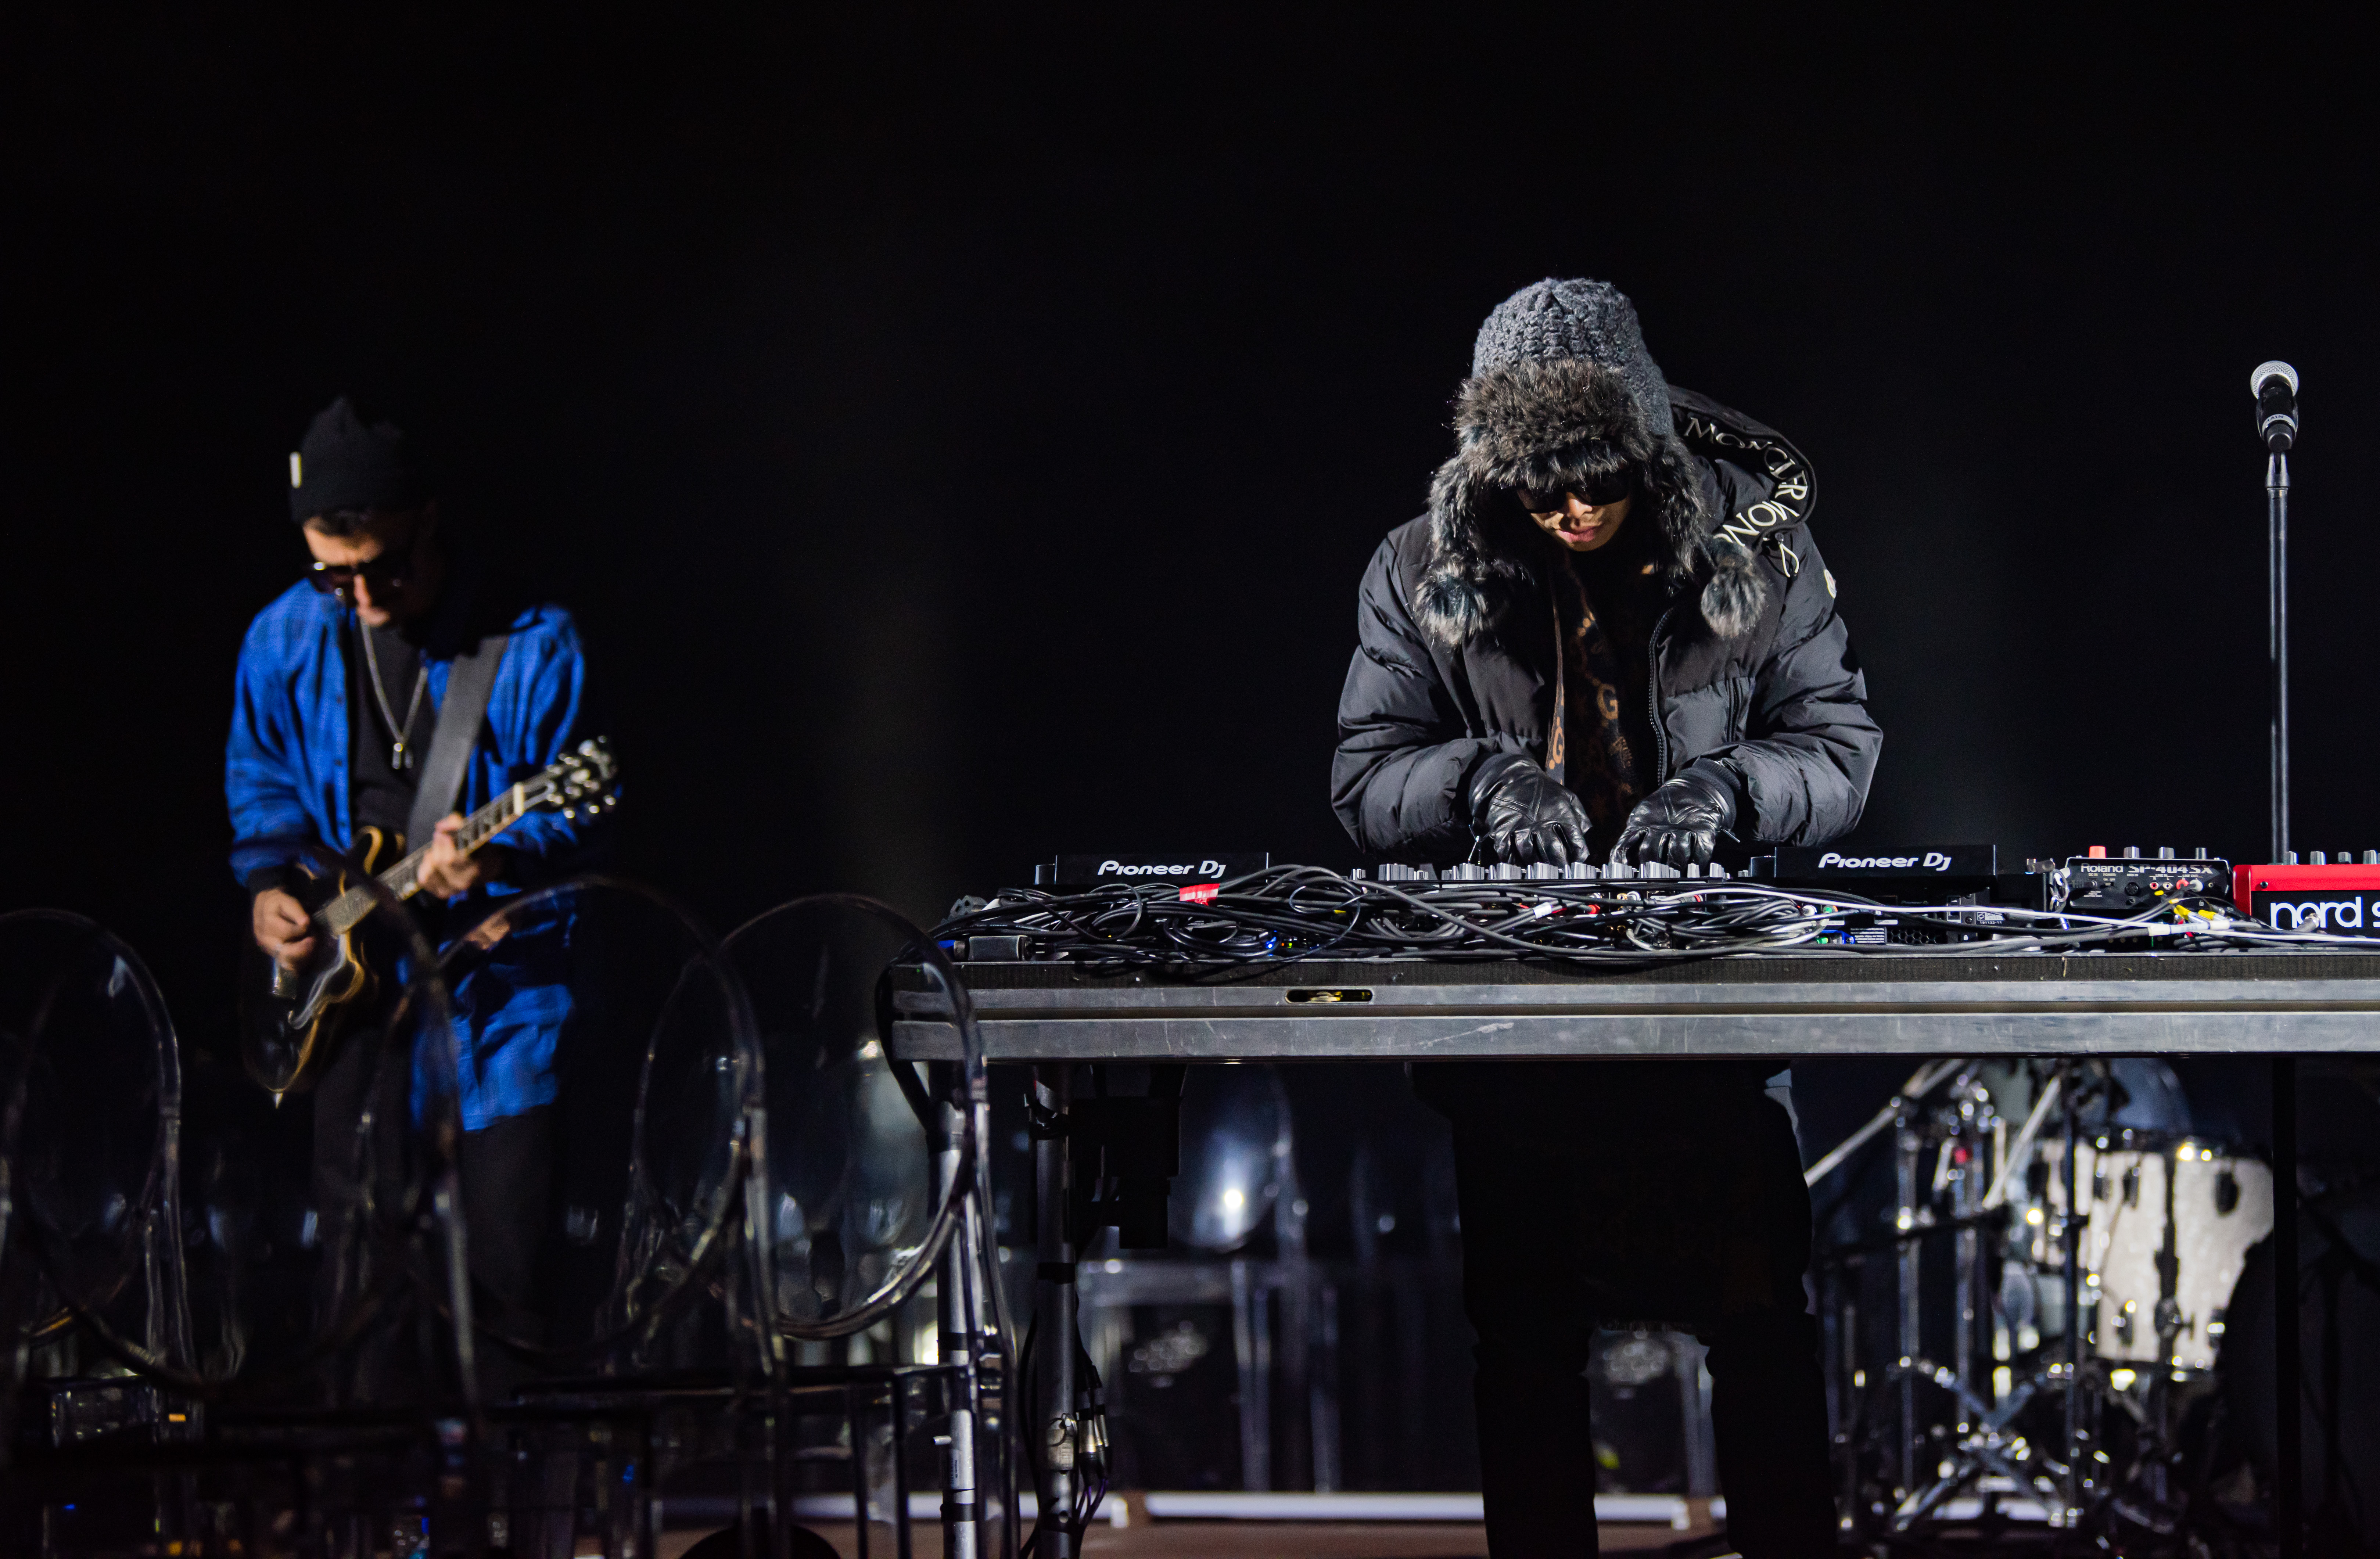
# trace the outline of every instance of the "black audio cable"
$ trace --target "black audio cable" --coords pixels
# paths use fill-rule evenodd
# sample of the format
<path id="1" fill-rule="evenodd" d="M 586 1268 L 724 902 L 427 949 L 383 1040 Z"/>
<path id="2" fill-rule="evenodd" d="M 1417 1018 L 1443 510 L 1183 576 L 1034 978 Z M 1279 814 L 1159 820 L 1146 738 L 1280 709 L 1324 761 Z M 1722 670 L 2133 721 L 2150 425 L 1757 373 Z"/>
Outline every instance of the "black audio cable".
<path id="1" fill-rule="evenodd" d="M 1033 959 L 1061 959 L 1097 967 L 1159 967 L 1219 974 L 1300 961 L 1391 957 L 1462 961 L 1549 960 L 1617 971 L 1712 957 L 1826 949 L 1866 956 L 1941 957 L 2156 947 L 2380 948 L 2380 938 L 2278 930 L 2241 917 L 2228 900 L 2209 895 L 2168 900 L 2127 917 L 1975 904 L 1902 905 L 1741 878 L 1625 878 L 1388 883 L 1350 877 L 1326 868 L 1283 864 L 1227 881 L 1209 893 L 1186 894 L 1171 884 L 1119 884 L 1074 892 L 1018 888 L 944 923 L 936 935 L 947 943 L 984 936 L 1022 937 Z M 1890 923 L 1904 934 L 1942 937 L 1930 945 L 1853 943 L 1851 919 Z"/>

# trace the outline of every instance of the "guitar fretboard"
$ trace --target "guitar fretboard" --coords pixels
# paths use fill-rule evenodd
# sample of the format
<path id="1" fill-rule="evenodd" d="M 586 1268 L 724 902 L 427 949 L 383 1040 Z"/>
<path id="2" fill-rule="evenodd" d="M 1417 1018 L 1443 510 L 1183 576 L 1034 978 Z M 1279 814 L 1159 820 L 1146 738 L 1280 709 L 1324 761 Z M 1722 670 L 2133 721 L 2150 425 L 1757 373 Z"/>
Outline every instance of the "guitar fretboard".
<path id="1" fill-rule="evenodd" d="M 536 806 L 540 796 L 534 781 L 516 784 L 468 816 L 455 833 L 457 848 L 466 855 L 473 853 Z M 370 914 L 378 900 L 368 889 L 359 886 L 346 892 L 324 908 L 321 914 L 332 936 L 345 935 Z M 378 875 L 377 880 L 400 900 L 408 900 L 421 890 L 418 874 L 430 848 L 425 844 Z"/>

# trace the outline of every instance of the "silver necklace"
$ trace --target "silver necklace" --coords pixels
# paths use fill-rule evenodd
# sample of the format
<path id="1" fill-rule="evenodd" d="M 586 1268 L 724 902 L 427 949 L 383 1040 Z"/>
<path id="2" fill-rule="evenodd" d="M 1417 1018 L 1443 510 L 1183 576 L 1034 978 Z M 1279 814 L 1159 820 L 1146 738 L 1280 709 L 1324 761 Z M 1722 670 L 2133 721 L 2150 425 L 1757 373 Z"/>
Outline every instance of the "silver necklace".
<path id="1" fill-rule="evenodd" d="M 418 713 L 426 686 L 426 665 L 418 663 L 404 722 L 400 725 L 386 694 L 378 665 L 371 627 L 358 621 L 358 627 L 362 638 L 369 673 L 368 678 L 374 699 L 392 735 L 390 767 L 400 772 L 410 768 L 413 762 L 407 737 Z"/>

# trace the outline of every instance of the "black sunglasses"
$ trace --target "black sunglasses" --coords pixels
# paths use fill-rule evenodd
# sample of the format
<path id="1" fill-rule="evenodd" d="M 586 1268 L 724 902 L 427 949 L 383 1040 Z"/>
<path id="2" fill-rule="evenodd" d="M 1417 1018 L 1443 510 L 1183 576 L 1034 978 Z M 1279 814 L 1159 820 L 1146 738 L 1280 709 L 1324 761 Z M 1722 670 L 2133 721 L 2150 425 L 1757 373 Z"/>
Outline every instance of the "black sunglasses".
<path id="1" fill-rule="evenodd" d="M 307 575 L 308 582 L 319 591 L 346 598 L 358 575 L 362 576 L 376 592 L 401 586 L 411 565 L 416 546 L 410 538 L 402 548 L 389 547 L 379 555 L 357 564 L 336 564 L 318 561 L 312 563 Z"/>
<path id="2" fill-rule="evenodd" d="M 1516 495 L 1524 509 L 1534 514 L 1561 511 L 1565 494 L 1573 494 L 1586 504 L 1597 507 L 1618 502 L 1633 491 L 1634 484 L 1633 470 L 1624 467 L 1617 471 L 1587 477 L 1562 489 L 1550 490 L 1524 488 L 1516 489 Z"/>

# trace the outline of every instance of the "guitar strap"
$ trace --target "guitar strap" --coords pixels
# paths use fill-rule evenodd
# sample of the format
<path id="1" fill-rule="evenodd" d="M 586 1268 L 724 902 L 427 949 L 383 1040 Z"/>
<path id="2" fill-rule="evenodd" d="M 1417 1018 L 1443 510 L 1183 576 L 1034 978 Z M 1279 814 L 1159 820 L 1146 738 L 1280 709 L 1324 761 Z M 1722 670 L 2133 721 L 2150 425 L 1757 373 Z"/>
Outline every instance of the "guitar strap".
<path id="1" fill-rule="evenodd" d="M 495 634 L 483 637 L 473 650 L 454 659 L 408 818 L 405 846 L 407 851 L 419 848 L 431 837 L 437 821 L 455 810 L 470 756 L 490 700 L 493 681 L 510 635 Z"/>

